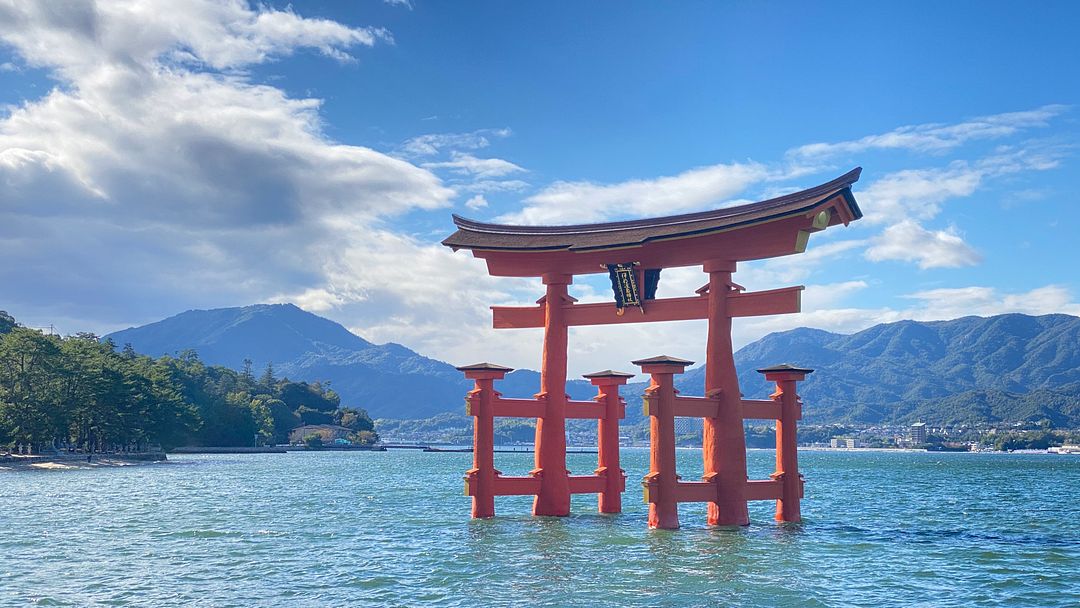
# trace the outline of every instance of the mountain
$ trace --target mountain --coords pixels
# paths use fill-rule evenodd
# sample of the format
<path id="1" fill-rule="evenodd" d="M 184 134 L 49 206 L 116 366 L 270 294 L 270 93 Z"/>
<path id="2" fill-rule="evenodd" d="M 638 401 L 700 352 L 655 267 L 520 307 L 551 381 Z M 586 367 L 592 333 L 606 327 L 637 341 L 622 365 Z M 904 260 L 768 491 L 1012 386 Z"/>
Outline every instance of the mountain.
<path id="1" fill-rule="evenodd" d="M 805 328 L 770 334 L 735 353 L 741 388 L 747 398 L 766 398 L 773 388 L 754 369 L 785 362 L 816 369 L 800 386 L 806 423 L 865 423 L 925 421 L 930 423 L 997 422 L 1050 419 L 1057 426 L 1080 427 L 1080 318 L 1064 315 L 1033 316 L 1011 314 L 933 322 L 903 321 L 883 324 L 849 335 Z M 366 408 L 374 418 L 424 418 L 445 412 L 461 412 L 463 396 L 472 387 L 452 365 L 423 356 L 397 343 L 374 345 L 333 322 L 287 304 L 186 312 L 158 322 L 108 335 L 118 345 L 129 343 L 140 353 L 156 356 L 194 349 L 204 362 L 240 369 L 245 358 L 252 359 L 256 373 L 271 361 L 278 375 L 295 380 L 329 380 L 346 405 Z M 518 369 L 497 386 L 508 397 L 529 397 L 540 389 L 538 372 Z M 705 371 L 699 366 L 678 377 L 676 385 L 684 395 L 702 395 Z M 641 419 L 640 396 L 646 385 L 640 382 L 625 386 L 629 423 Z M 570 381 L 568 391 L 574 399 L 590 399 L 596 391 L 587 381 Z"/>
<path id="2" fill-rule="evenodd" d="M 329 381 L 345 405 L 366 408 L 372 417 L 405 418 L 424 418 L 448 411 L 461 411 L 465 393 L 473 387 L 453 366 L 421 355 L 399 344 L 391 343 L 376 345 L 350 332 L 341 325 L 303 310 L 290 303 L 188 311 L 151 324 L 119 331 L 105 336 L 119 346 L 130 344 L 137 352 L 151 356 L 174 355 L 185 350 L 194 350 L 205 363 L 241 369 L 245 359 L 251 359 L 256 375 L 271 362 L 276 375 L 294 380 Z M 499 388 L 508 397 L 527 397 L 539 391 L 539 374 L 531 370 L 518 370 L 508 375 Z M 567 389 L 575 398 L 589 398 L 596 390 L 585 381 L 573 381 Z"/>
<path id="3" fill-rule="evenodd" d="M 769 335 L 739 350 L 735 356 L 742 392 L 749 398 L 764 398 L 772 388 L 754 369 L 787 361 L 816 369 L 800 386 L 807 423 L 840 421 L 862 423 L 924 421 L 944 423 L 1036 420 L 1047 418 L 1061 426 L 1080 426 L 1080 318 L 1060 314 L 1040 316 L 1007 314 L 990 317 L 965 317 L 948 321 L 926 322 L 904 321 L 878 325 L 851 335 L 801 328 Z M 694 369 L 681 379 L 687 390 L 700 393 L 704 370 Z"/>

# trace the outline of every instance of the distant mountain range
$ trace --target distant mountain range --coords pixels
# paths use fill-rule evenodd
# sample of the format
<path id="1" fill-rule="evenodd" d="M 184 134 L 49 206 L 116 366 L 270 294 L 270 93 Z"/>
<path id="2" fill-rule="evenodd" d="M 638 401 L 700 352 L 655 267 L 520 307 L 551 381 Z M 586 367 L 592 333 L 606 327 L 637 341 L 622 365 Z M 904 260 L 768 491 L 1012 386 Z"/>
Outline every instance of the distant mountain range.
<path id="1" fill-rule="evenodd" d="M 995 422 L 1050 419 L 1057 426 L 1080 426 L 1080 318 L 1060 314 L 1040 316 L 1008 314 L 984 318 L 971 316 L 947 321 L 925 322 L 906 321 L 877 325 L 849 336 L 805 328 L 771 334 L 743 348 L 735 355 L 742 389 L 747 395 L 767 395 L 768 385 L 754 369 L 786 360 L 817 369 L 800 387 L 808 423 L 840 421 L 864 423 L 889 422 Z"/>
<path id="2" fill-rule="evenodd" d="M 1080 318 L 1064 315 L 1034 316 L 1010 314 L 986 318 L 974 317 L 927 323 L 908 321 L 878 325 L 850 336 L 805 328 L 771 334 L 739 350 L 735 355 L 742 391 L 749 398 L 766 398 L 771 388 L 754 369 L 784 361 L 816 369 L 799 388 L 805 404 L 805 423 L 855 422 L 866 423 L 925 421 L 933 423 L 1004 422 L 1049 419 L 1057 426 L 1080 427 Z M 399 344 L 372 344 L 336 323 L 285 303 L 187 312 L 145 326 L 119 331 L 107 336 L 120 346 L 129 343 L 140 353 L 157 356 L 194 349 L 204 362 L 240 369 L 247 358 L 258 372 L 271 361 L 278 376 L 298 380 L 329 380 L 346 405 L 364 407 L 375 418 L 425 418 L 445 412 L 461 412 L 463 396 L 471 386 L 452 365 L 419 354 Z M 507 396 L 527 397 L 539 390 L 539 373 L 520 369 L 508 375 L 498 388 Z M 702 394 L 704 370 L 698 366 L 677 379 L 677 387 L 686 395 Z M 646 384 L 636 383 L 626 387 L 631 421 L 640 416 L 637 400 Z M 595 394 L 592 385 L 576 379 L 567 386 L 572 398 L 585 399 Z"/>
<path id="3" fill-rule="evenodd" d="M 194 350 L 205 363 L 241 369 L 246 358 L 252 361 L 256 376 L 271 362 L 278 378 L 287 377 L 293 380 L 329 381 L 345 405 L 365 408 L 373 418 L 424 418 L 448 411 L 462 411 L 465 393 L 473 387 L 453 365 L 423 356 L 399 344 L 391 343 L 376 345 L 350 332 L 339 324 L 305 311 L 291 304 L 273 304 L 209 310 L 191 310 L 155 323 L 119 331 L 106 336 L 119 346 L 130 343 L 137 352 L 151 356 L 174 355 L 185 350 Z M 531 370 L 519 370 L 509 374 L 498 386 L 507 397 L 529 397 L 539 390 L 539 373 Z M 595 394 L 595 388 L 585 381 L 571 381 L 567 391 L 576 398 L 587 398 Z"/>

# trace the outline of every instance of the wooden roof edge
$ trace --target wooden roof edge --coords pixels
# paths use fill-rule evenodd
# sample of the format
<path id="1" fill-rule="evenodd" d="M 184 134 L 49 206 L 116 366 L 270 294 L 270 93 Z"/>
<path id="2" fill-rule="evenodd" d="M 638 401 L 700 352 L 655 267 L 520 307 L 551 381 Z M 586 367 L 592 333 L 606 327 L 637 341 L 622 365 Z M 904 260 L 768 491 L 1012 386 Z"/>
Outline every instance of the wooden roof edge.
<path id="1" fill-rule="evenodd" d="M 851 185 L 858 181 L 863 168 L 857 167 L 847 173 L 826 183 L 804 190 L 762 201 L 730 207 L 677 215 L 602 223 L 567 225 L 517 225 L 485 223 L 452 214 L 453 221 L 460 230 L 479 233 L 500 234 L 540 235 L 577 234 L 626 230 L 647 227 L 664 226 L 734 216 L 744 213 L 751 213 L 765 208 L 792 204 L 831 192 L 843 193 L 854 219 L 859 219 L 863 215 L 850 191 Z M 443 244 L 453 246 L 448 237 Z"/>

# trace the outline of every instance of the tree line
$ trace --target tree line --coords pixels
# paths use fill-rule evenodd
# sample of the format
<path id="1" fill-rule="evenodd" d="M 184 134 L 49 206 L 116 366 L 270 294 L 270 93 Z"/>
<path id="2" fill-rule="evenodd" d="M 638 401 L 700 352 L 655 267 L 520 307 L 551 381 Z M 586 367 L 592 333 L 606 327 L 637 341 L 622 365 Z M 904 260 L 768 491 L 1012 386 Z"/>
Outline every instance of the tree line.
<path id="1" fill-rule="evenodd" d="M 326 385 L 276 378 L 271 364 L 257 379 L 248 360 L 241 371 L 204 364 L 193 350 L 155 358 L 136 353 L 129 344 L 118 350 L 115 344 L 87 332 L 63 337 L 20 326 L 10 315 L 0 310 L 0 447 L 31 446 L 37 451 L 52 449 L 78 449 L 92 451 L 141 449 L 158 444 L 166 449 L 182 445 L 213 446 L 245 446 L 287 443 L 290 430 L 305 424 L 335 424 L 351 429 L 350 439 L 357 444 L 377 442 L 373 421 L 363 409 L 341 407 L 340 397 Z"/>

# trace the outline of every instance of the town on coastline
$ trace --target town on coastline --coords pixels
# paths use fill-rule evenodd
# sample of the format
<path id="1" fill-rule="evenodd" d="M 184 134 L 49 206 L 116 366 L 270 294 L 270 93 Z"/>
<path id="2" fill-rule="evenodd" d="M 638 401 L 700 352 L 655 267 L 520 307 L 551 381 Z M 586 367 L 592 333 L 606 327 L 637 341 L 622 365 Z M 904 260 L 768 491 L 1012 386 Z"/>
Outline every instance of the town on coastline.
<path id="1" fill-rule="evenodd" d="M 1013 452 L 1018 451 L 1053 452 L 1080 444 L 1080 429 L 1053 429 L 1047 420 L 1034 423 L 1022 422 L 998 425 L 977 425 L 933 426 L 920 422 L 909 425 L 805 425 L 799 428 L 799 447 L 815 449 L 896 449 L 964 452 Z M 471 442 L 471 421 L 468 417 L 441 416 L 425 420 L 376 420 L 376 428 L 385 442 L 393 444 L 418 444 L 460 446 Z M 529 448 L 532 444 L 534 428 L 530 423 L 499 420 L 495 432 L 497 445 Z M 677 444 L 681 447 L 692 448 L 701 446 L 701 421 L 681 417 L 676 422 Z M 568 445 L 578 447 L 594 447 L 596 443 L 596 427 L 582 421 L 570 421 L 567 426 Z M 775 447 L 775 428 L 767 425 L 747 425 L 745 429 L 747 447 L 753 449 L 771 449 Z M 648 443 L 648 425 L 621 426 L 620 442 L 623 447 L 646 447 Z"/>

